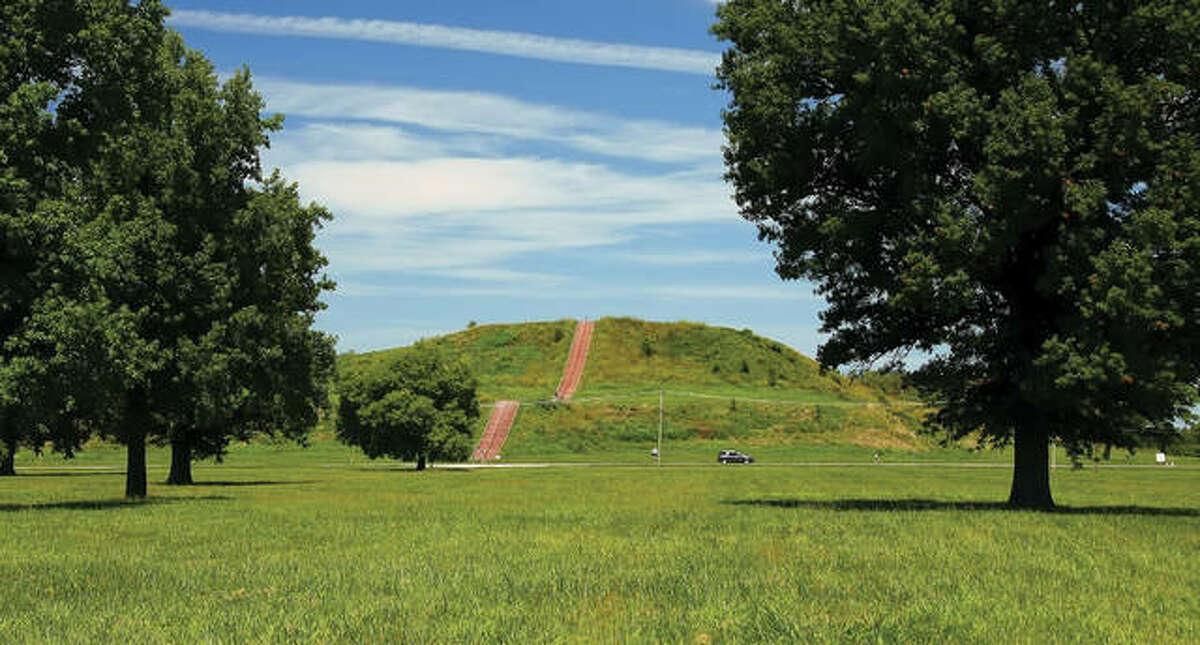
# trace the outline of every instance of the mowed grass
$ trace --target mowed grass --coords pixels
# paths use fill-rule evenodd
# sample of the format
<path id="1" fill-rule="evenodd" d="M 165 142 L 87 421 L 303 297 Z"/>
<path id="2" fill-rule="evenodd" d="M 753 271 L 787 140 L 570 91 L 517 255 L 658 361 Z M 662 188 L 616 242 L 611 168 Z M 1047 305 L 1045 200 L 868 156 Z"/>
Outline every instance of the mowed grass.
<path id="1" fill-rule="evenodd" d="M 6 642 L 393 642 L 792 642 L 803 641 L 1198 642 L 1200 635 L 1200 473 L 1195 467 L 1056 470 L 1052 478 L 1062 513 L 1011 512 L 1001 508 L 1011 474 L 1004 468 L 957 467 L 605 466 L 413 471 L 397 464 L 353 460 L 338 447 L 320 441 L 310 450 L 253 446 L 233 454 L 227 465 L 197 465 L 196 476 L 209 484 L 183 488 L 152 485 L 149 503 L 123 504 L 119 472 L 42 470 L 0 480 L 0 576 L 0 631 Z M 114 462 L 116 451 L 94 450 L 93 466 Z"/>

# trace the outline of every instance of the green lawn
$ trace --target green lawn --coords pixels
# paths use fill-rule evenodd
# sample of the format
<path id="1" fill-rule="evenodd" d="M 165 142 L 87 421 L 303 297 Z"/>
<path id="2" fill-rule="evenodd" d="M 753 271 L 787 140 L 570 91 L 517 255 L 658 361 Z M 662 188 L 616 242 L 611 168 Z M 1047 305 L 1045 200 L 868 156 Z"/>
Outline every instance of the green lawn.
<path id="1" fill-rule="evenodd" d="M 1200 642 L 1200 471 L 1198 467 L 1059 469 L 1053 473 L 1056 497 L 1066 513 L 1010 512 L 996 505 L 1007 493 L 1009 471 L 972 464 L 908 467 L 718 466 L 679 463 L 661 468 L 638 465 L 414 472 L 394 463 L 372 463 L 329 441 L 309 448 L 250 446 L 236 448 L 225 465 L 197 465 L 198 487 L 152 486 L 148 503 L 124 504 L 119 471 L 45 469 L 62 461 L 19 459 L 20 477 L 0 479 L 1 635 L 16 642 L 392 642 L 686 642 L 805 641 Z M 100 447 L 86 452 L 73 465 L 95 468 L 119 464 L 120 451 Z M 150 463 L 166 464 L 165 453 L 155 451 Z M 825 456 L 863 457 L 833 449 Z"/>

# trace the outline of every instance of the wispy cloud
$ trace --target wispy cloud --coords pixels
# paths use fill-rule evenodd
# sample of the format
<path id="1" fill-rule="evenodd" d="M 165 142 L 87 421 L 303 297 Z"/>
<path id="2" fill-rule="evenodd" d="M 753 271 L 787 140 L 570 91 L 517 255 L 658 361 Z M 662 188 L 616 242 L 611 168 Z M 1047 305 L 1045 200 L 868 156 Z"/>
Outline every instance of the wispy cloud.
<path id="1" fill-rule="evenodd" d="M 295 127 L 289 127 L 274 139 L 266 155 L 270 163 L 277 166 L 289 166 L 309 160 L 348 161 L 374 160 L 389 161 L 411 160 L 455 156 L 495 156 L 502 152 L 501 142 L 488 135 L 444 133 L 434 136 L 391 125 L 347 122 L 308 122 Z"/>
<path id="2" fill-rule="evenodd" d="M 539 272 L 546 256 L 608 247 L 615 250 L 638 240 L 656 239 L 660 251 L 616 261 L 668 267 L 723 262 L 749 262 L 748 257 L 726 253 L 674 253 L 666 251 L 664 232 L 678 224 L 737 222 L 736 209 L 718 168 L 720 132 L 657 121 L 628 120 L 492 94 L 436 91 L 404 87 L 308 84 L 269 78 L 255 81 L 270 107 L 301 116 L 299 127 L 287 129 L 276 138 L 264 161 L 299 183 L 303 198 L 323 203 L 335 213 L 335 221 L 322 233 L 320 243 L 346 296 L 381 296 L 373 280 L 408 286 L 407 295 L 430 295 L 443 291 L 463 297 L 523 293 L 532 298 L 575 298 L 561 276 Z M 658 170 L 633 166 L 606 157 L 631 157 L 661 162 Z M 529 156 L 530 142 L 561 144 L 542 148 L 542 156 Z"/>
<path id="3" fill-rule="evenodd" d="M 716 178 L 687 172 L 645 176 L 622 173 L 602 165 L 545 159 L 525 158 L 490 159 L 478 158 L 445 158 L 414 161 L 305 161 L 287 167 L 289 177 L 299 182 L 307 197 L 321 200 L 334 209 L 352 212 L 361 219 L 360 224 L 372 228 L 376 222 L 433 214 L 470 216 L 472 220 L 508 214 L 498 225 L 508 229 L 519 223 L 530 226 L 566 220 L 573 226 L 587 228 L 589 223 L 601 221 L 624 225 L 649 225 L 666 223 L 725 220 L 735 216 L 727 188 Z"/>
<path id="4" fill-rule="evenodd" d="M 397 229 L 387 236 L 351 236 L 332 233 L 322 242 L 322 249 L 330 256 L 331 264 L 338 278 L 369 274 L 408 273 L 466 278 L 475 280 L 496 281 L 502 277 L 513 278 L 519 277 L 505 268 L 516 257 L 548 250 L 561 251 L 621 243 L 622 237 L 576 235 L 569 232 L 561 235 L 539 235 L 534 232 L 525 232 L 508 239 L 498 238 L 478 230 L 452 230 L 435 227 L 420 226 Z M 535 274 L 521 271 L 520 281 L 524 282 Z M 546 276 L 539 274 L 539 281 Z"/>
<path id="5" fill-rule="evenodd" d="M 719 55 L 709 51 L 634 45 L 552 37 L 529 33 L 473 29 L 441 25 L 381 20 L 346 19 L 329 17 L 273 16 L 193 10 L 175 10 L 170 19 L 171 25 L 228 32 L 357 40 L 470 51 L 560 62 L 623 67 L 711 75 L 719 61 Z"/>
<path id="6" fill-rule="evenodd" d="M 255 79 L 255 85 L 267 99 L 269 109 L 287 114 L 314 118 L 401 124 L 446 132 L 470 133 L 515 139 L 550 142 L 601 155 L 641 159 L 666 163 L 697 163 L 720 164 L 723 136 L 720 130 L 652 120 L 632 120 L 545 104 L 532 103 L 501 95 L 477 92 L 436 91 L 409 87 L 353 84 L 318 84 L 294 82 L 267 77 Z"/>
<path id="7" fill-rule="evenodd" d="M 697 222 L 735 222 L 735 209 L 726 188 L 718 179 L 684 172 L 652 176 L 629 175 L 604 166 L 545 159 L 445 158 L 415 161 L 307 161 L 283 168 L 289 179 L 298 180 L 303 196 L 329 206 L 337 216 L 321 243 L 337 270 L 351 273 L 396 271 L 494 281 L 511 278 L 513 283 L 529 284 L 527 277 L 495 269 L 510 266 L 515 259 L 539 253 L 620 245 L 646 235 L 652 227 Z"/>
<path id="8" fill-rule="evenodd" d="M 633 299 L 709 301 L 779 301 L 783 302 L 815 301 L 819 299 L 808 283 L 790 283 L 777 286 L 714 285 L 710 286 L 697 286 L 689 284 L 655 285 L 629 285 L 589 286 L 583 289 L 570 284 L 543 286 L 531 290 L 527 285 L 510 284 L 497 286 L 479 285 L 432 286 L 406 285 L 375 285 L 352 282 L 341 295 L 348 297 L 427 297 L 450 298 L 478 297 L 515 298 L 534 300 L 560 300 Z"/>
<path id="9" fill-rule="evenodd" d="M 647 253 L 627 252 L 611 256 L 623 262 L 666 267 L 701 265 L 759 264 L 771 261 L 771 256 L 763 252 L 740 251 L 736 252 L 708 251 L 682 251 L 671 253 Z"/>
<path id="10" fill-rule="evenodd" d="M 801 288 L 796 285 L 782 285 L 777 287 L 736 285 L 709 285 L 699 286 L 689 284 L 685 285 L 660 286 L 650 288 L 646 290 L 657 297 L 690 300 L 769 300 L 782 301 L 813 300 L 819 297 L 809 289 Z"/>

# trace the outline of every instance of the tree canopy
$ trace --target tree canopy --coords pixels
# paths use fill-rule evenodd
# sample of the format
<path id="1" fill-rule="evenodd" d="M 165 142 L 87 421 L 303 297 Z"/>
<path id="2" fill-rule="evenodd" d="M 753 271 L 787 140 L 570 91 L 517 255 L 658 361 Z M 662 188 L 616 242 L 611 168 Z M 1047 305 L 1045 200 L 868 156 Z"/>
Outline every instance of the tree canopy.
<path id="1" fill-rule="evenodd" d="M 473 423 L 479 416 L 475 379 L 461 363 L 451 362 L 430 345 L 417 344 L 390 361 L 365 364 L 357 369 L 340 375 L 337 433 L 341 442 L 361 448 L 369 458 L 385 457 L 416 460 L 418 470 L 423 469 L 427 460 L 462 461 L 470 454 Z"/>
<path id="2" fill-rule="evenodd" d="M 0 65 L 6 70 L 0 147 L 0 237 L 5 275 L 0 277 L 0 436 L 38 446 L 48 438 L 67 453 L 92 432 L 114 437 L 129 447 L 126 495 L 144 497 L 146 439 L 171 443 L 176 450 L 170 481 L 189 484 L 191 457 L 220 455 L 230 439 L 265 430 L 301 437 L 324 405 L 333 365 L 332 339 L 311 329 L 321 293 L 334 285 L 320 272 L 327 263 L 313 245 L 315 232 L 330 215 L 317 205 L 301 206 L 296 187 L 262 171 L 258 152 L 282 124 L 282 116 L 263 116 L 264 104 L 243 69 L 220 84 L 211 64 L 163 24 L 167 11 L 157 0 L 77 2 L 22 0 L 4 5 Z"/>
<path id="3" fill-rule="evenodd" d="M 846 1 L 731 0 L 720 7 L 714 32 L 730 45 L 718 70 L 719 86 L 728 91 L 726 166 L 743 217 L 758 224 L 760 237 L 776 245 L 777 271 L 785 279 L 809 278 L 828 302 L 822 328 L 831 335 L 818 354 L 827 367 L 894 359 L 913 349 L 933 354 L 913 379 L 939 408 L 929 425 L 955 439 L 977 432 L 992 445 L 1015 444 L 1011 504 L 1027 507 L 1051 507 L 1046 442 L 1056 438 L 1077 454 L 1094 441 L 1132 448 L 1150 436 L 1168 437 L 1196 403 L 1200 366 L 1200 61 L 1200 10 L 1194 2 Z"/>
<path id="4" fill-rule="evenodd" d="M 126 346 L 125 357 L 136 356 L 134 346 L 128 346 L 131 312 L 115 307 L 93 282 L 85 265 L 98 241 L 90 238 L 85 224 L 94 212 L 93 194 L 85 187 L 100 149 L 117 141 L 132 123 L 155 112 L 163 97 L 154 90 L 159 58 L 145 53 L 157 52 L 167 33 L 162 24 L 166 11 L 158 2 L 129 3 L 116 0 L 92 2 L 55 2 L 16 0 L 0 5 L 0 179 L 0 430 L 8 458 L 22 439 L 37 450 L 49 439 L 57 449 L 70 455 L 101 422 L 104 414 L 93 414 L 105 400 L 97 388 L 106 372 L 128 366 L 108 351 Z"/>

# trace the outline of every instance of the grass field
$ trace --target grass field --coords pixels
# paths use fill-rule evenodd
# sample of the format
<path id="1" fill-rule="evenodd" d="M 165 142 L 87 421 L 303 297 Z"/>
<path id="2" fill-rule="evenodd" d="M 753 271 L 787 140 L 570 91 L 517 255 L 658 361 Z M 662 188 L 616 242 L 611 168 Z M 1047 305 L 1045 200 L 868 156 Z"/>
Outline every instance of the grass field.
<path id="1" fill-rule="evenodd" d="M 0 480 L 0 577 L 0 634 L 14 642 L 393 642 L 747 642 L 751 641 L 1200 642 L 1200 471 L 1198 467 L 1054 470 L 1054 490 L 1064 512 L 1046 514 L 1003 510 L 1010 471 L 971 463 L 906 467 L 720 466 L 682 463 L 660 468 L 639 465 L 505 469 L 437 469 L 419 474 L 393 462 L 372 463 L 329 441 L 306 449 L 257 445 L 237 447 L 225 465 L 198 464 L 195 476 L 206 484 L 190 487 L 153 486 L 146 504 L 120 502 L 121 487 L 120 451 L 97 446 L 72 464 L 94 470 L 54 470 L 61 460 L 19 458 L 19 477 Z M 824 456 L 861 460 L 859 449 L 826 447 Z M 150 463 L 166 464 L 165 454 L 152 451 Z M 152 481 L 163 479 L 166 470 L 151 469 Z"/>

